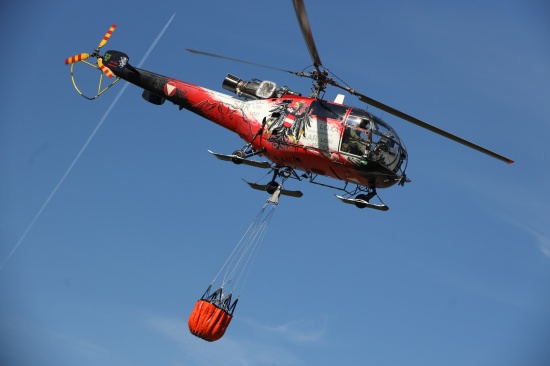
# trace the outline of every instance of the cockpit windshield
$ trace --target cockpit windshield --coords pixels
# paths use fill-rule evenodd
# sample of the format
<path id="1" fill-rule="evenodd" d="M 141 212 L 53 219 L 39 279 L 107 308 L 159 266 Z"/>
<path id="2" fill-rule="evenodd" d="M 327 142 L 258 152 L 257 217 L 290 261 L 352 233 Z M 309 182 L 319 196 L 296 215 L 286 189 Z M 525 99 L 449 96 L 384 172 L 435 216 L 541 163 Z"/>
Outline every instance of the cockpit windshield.
<path id="1" fill-rule="evenodd" d="M 399 139 L 394 129 L 381 119 L 375 116 L 372 116 L 375 125 L 377 129 L 376 132 L 379 134 L 399 141 Z"/>

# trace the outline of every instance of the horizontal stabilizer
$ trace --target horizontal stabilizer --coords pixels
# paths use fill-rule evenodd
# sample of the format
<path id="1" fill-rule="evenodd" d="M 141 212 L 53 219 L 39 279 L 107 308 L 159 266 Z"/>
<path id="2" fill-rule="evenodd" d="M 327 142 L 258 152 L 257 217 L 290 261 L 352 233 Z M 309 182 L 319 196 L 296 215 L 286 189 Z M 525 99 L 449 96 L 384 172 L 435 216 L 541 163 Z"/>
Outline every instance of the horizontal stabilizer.
<path id="1" fill-rule="evenodd" d="M 165 101 L 166 100 L 162 97 L 147 90 L 144 90 L 142 94 L 143 99 L 144 99 L 149 102 L 156 105 L 162 105 Z"/>

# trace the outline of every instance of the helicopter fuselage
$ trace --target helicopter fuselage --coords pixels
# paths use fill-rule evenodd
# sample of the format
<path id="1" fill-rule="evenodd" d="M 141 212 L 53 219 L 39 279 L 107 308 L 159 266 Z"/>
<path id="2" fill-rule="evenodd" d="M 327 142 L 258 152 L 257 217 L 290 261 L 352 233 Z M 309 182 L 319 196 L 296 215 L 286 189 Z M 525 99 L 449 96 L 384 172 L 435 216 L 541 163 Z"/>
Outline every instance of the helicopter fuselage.
<path id="1" fill-rule="evenodd" d="M 161 104 L 166 100 L 197 114 L 235 133 L 278 167 L 288 167 L 314 175 L 320 175 L 371 188 L 386 188 L 398 183 L 404 176 L 407 154 L 403 144 L 393 129 L 383 121 L 362 109 L 290 93 L 279 96 L 253 100 L 240 99 L 192 84 L 133 67 L 127 63 L 127 57 L 121 65 L 120 58 L 126 56 L 116 51 L 109 51 L 114 57 L 106 64 L 116 76 L 144 89 L 144 98 L 154 104 Z"/>

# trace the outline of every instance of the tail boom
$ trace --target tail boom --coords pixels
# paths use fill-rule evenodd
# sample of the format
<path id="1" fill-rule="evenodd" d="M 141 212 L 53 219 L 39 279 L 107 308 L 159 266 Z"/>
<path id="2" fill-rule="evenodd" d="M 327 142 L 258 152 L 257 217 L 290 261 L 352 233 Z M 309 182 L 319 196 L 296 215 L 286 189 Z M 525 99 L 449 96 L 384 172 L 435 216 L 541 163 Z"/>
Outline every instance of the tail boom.
<path id="1" fill-rule="evenodd" d="M 221 93 L 179 80 L 161 75 L 142 69 L 131 66 L 128 62 L 128 56 L 121 52 L 115 51 L 108 51 L 104 57 L 104 63 L 116 76 L 129 82 L 145 90 L 144 99 L 156 104 L 161 104 L 166 100 L 178 105 L 180 109 L 186 109 L 207 119 L 240 135 L 244 138 L 255 133 L 261 127 L 261 123 L 250 119 L 244 111 L 244 106 L 246 102 Z M 155 97 L 154 103 L 151 98 L 151 94 Z"/>

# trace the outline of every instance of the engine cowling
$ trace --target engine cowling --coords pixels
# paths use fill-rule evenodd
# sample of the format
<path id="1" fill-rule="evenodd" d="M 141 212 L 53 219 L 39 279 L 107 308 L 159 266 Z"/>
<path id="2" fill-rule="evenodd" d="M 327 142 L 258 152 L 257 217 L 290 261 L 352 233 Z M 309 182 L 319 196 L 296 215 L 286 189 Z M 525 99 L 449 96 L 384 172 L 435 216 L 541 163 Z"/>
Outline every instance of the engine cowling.
<path id="1" fill-rule="evenodd" d="M 265 99 L 273 97 L 275 95 L 277 88 L 276 83 L 269 81 L 244 81 L 237 77 L 228 73 L 222 84 L 222 88 L 244 97 L 255 99 Z"/>

